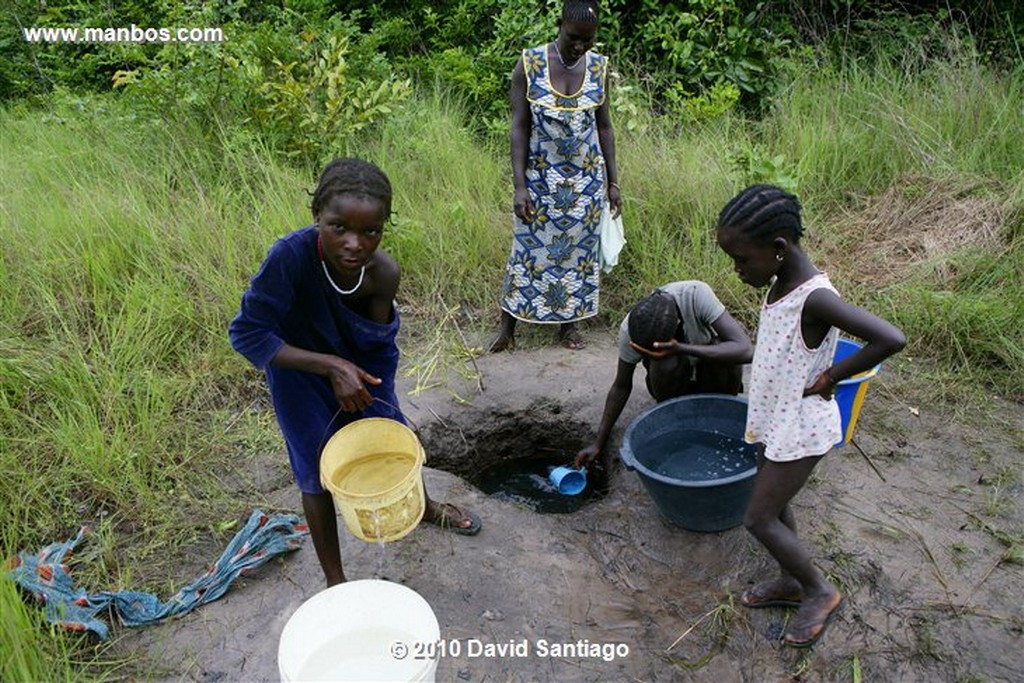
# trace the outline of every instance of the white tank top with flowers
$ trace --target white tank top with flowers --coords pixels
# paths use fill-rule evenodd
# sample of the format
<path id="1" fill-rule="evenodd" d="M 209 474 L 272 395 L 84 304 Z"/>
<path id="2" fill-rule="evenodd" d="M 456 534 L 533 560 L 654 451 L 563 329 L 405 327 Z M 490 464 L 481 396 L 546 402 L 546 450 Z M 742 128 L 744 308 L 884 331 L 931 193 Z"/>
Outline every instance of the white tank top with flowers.
<path id="1" fill-rule="evenodd" d="M 760 317 L 748 391 L 748 412 L 745 438 L 748 443 L 764 443 L 765 457 L 774 461 L 789 461 L 807 457 L 824 455 L 842 437 L 839 407 L 834 399 L 827 400 L 819 395 L 804 397 L 803 390 L 813 384 L 816 378 L 832 364 L 838 341 L 838 329 L 832 326 L 817 349 L 808 348 L 802 336 L 801 321 L 805 301 L 812 292 L 824 287 L 838 295 L 825 274 L 821 273 L 809 279 L 778 300 L 769 304 L 766 296 Z"/>

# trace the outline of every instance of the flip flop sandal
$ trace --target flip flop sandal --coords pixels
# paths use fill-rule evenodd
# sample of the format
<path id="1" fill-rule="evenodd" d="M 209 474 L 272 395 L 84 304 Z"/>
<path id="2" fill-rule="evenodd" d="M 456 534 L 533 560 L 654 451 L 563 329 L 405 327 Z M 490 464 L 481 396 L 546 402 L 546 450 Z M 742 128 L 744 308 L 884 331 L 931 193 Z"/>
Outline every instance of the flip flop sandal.
<path id="1" fill-rule="evenodd" d="M 836 604 L 819 622 L 811 626 L 812 634 L 810 638 L 800 641 L 791 638 L 789 633 L 787 632 L 784 638 L 784 643 L 788 646 L 800 649 L 808 648 L 812 646 L 823 637 L 830 624 L 845 602 L 845 598 L 841 597 Z M 815 627 L 818 627 L 816 632 L 812 632 Z"/>
<path id="2" fill-rule="evenodd" d="M 584 349 L 586 346 L 586 342 L 578 332 L 575 332 L 559 337 L 559 342 L 564 348 L 575 351 Z"/>
<path id="3" fill-rule="evenodd" d="M 444 530 L 463 535 L 472 536 L 478 534 L 482 526 L 480 518 L 471 512 L 464 512 L 455 505 L 448 503 L 441 503 L 441 514 L 429 522 Z M 462 527 L 452 523 L 455 520 L 462 520 L 469 519 L 472 524 L 468 527 Z M 455 514 L 448 513 L 453 510 Z"/>
<path id="4" fill-rule="evenodd" d="M 489 344 L 488 349 L 488 353 L 499 353 L 507 350 L 510 351 L 515 350 L 515 337 L 508 337 L 503 344 L 499 344 L 503 337 L 500 335 Z"/>
<path id="5" fill-rule="evenodd" d="M 743 592 L 740 598 L 740 604 L 745 607 L 755 609 L 770 607 L 799 607 L 802 603 L 802 593 L 796 592 L 760 590 L 777 583 L 773 581 L 756 585 Z"/>

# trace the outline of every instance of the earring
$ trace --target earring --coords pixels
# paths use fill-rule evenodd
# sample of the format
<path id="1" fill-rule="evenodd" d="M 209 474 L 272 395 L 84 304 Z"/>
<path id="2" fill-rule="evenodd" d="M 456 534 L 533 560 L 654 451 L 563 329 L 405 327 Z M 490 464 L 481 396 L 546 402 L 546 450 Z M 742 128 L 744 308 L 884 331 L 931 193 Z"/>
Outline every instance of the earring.
<path id="1" fill-rule="evenodd" d="M 777 262 L 783 262 L 784 258 L 781 254 L 777 254 L 776 257 Z"/>

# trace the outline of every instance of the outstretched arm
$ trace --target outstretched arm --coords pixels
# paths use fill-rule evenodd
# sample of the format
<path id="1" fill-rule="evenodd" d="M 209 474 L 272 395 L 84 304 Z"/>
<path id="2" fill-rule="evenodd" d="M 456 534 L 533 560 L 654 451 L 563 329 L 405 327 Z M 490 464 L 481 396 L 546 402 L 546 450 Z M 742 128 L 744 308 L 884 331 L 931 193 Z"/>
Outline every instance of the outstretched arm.
<path id="1" fill-rule="evenodd" d="M 633 374 L 636 366 L 619 359 L 615 378 L 612 385 L 607 394 L 605 405 L 595 441 L 577 454 L 574 464 L 577 468 L 590 465 L 597 458 L 602 455 L 610 436 L 611 432 L 631 394 Z"/>
<path id="2" fill-rule="evenodd" d="M 805 302 L 802 323 L 802 330 L 805 340 L 810 343 L 816 339 L 822 339 L 828 327 L 835 327 L 866 342 L 862 349 L 833 365 L 820 375 L 811 387 L 805 390 L 805 395 L 819 394 L 830 396 L 836 384 L 842 380 L 868 370 L 903 349 L 906 343 L 905 335 L 895 326 L 864 309 L 845 302 L 829 289 L 818 289 L 811 293 Z"/>

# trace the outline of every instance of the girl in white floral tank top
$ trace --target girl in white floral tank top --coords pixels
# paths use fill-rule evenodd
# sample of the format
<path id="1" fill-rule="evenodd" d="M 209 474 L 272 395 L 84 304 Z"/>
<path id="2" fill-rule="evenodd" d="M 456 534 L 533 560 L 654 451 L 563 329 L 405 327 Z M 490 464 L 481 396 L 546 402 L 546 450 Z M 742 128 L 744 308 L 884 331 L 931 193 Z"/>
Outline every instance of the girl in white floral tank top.
<path id="1" fill-rule="evenodd" d="M 821 287 L 836 293 L 826 275 L 817 274 L 771 304 L 766 296 L 761 312 L 748 392 L 748 415 L 745 438 L 750 443 L 764 443 L 764 457 L 774 461 L 785 461 L 824 454 L 842 437 L 838 403 L 819 394 L 804 397 L 804 392 L 831 364 L 838 341 L 838 329 L 831 326 L 822 342 L 815 348 L 809 348 L 802 337 L 801 327 L 804 305 L 809 295 Z"/>
<path id="2" fill-rule="evenodd" d="M 904 347 L 904 335 L 888 322 L 842 300 L 825 275 L 814 267 L 798 241 L 803 233 L 798 198 L 772 185 L 755 185 L 738 194 L 720 213 L 717 238 L 720 247 L 732 258 L 739 279 L 755 288 L 769 286 L 761 312 L 748 395 L 747 441 L 764 445 L 743 523 L 780 564 L 781 576 L 755 584 L 739 600 L 747 607 L 791 606 L 800 608 L 786 629 L 785 643 L 793 647 L 808 647 L 819 639 L 843 602 L 842 594 L 815 568 L 809 551 L 800 543 L 789 501 L 800 491 L 819 459 L 841 438 L 839 410 L 831 394 L 839 381 L 869 369 Z M 866 341 L 860 351 L 833 364 L 839 329 Z"/>

